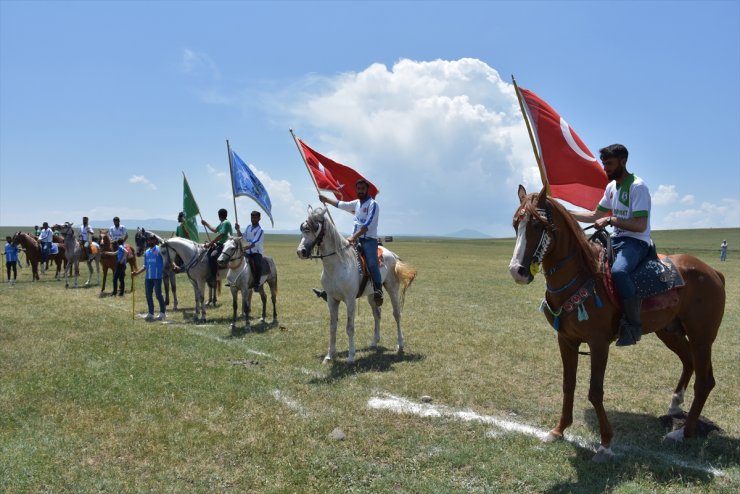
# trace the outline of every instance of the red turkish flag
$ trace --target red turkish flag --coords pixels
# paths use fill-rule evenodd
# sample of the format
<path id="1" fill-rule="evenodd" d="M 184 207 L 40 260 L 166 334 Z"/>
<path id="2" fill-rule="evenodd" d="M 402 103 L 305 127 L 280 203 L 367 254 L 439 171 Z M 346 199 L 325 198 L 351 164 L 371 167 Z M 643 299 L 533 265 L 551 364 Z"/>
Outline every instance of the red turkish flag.
<path id="1" fill-rule="evenodd" d="M 545 175 L 549 184 L 551 195 L 592 211 L 603 196 L 608 180 L 606 174 L 596 158 L 563 118 L 551 107 L 534 93 L 519 87 L 525 109 L 531 124 L 540 154 Z"/>
<path id="2" fill-rule="evenodd" d="M 358 180 L 363 179 L 369 183 L 368 195 L 374 198 L 379 192 L 376 186 L 366 179 L 356 171 L 349 167 L 336 162 L 322 155 L 309 147 L 300 139 L 298 139 L 307 162 L 309 168 L 315 179 L 319 189 L 325 190 L 333 192 L 337 199 L 344 201 L 349 201 L 357 199 L 355 184 Z"/>

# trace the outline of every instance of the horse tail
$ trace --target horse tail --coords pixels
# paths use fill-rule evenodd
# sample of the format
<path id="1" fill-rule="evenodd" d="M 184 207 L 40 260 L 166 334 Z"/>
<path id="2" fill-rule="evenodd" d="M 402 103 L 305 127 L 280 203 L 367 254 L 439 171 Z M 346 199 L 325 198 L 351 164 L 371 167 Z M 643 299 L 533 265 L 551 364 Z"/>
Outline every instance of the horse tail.
<path id="1" fill-rule="evenodd" d="M 395 275 L 402 286 L 401 293 L 401 305 L 403 306 L 405 299 L 405 292 L 417 276 L 417 271 L 414 267 L 399 260 L 395 263 Z"/>

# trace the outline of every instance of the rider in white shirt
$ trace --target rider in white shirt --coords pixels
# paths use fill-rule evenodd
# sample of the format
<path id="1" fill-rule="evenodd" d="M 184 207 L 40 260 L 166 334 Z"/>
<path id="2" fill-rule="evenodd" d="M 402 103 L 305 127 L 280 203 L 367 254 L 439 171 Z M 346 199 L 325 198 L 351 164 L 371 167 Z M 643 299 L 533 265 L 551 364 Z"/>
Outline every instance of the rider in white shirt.
<path id="1" fill-rule="evenodd" d="M 88 223 L 89 219 L 86 216 L 82 218 L 82 224 L 80 227 L 80 240 L 85 250 L 87 256 L 91 255 L 90 254 L 90 245 L 93 240 L 94 230 L 90 227 Z"/>
<path id="2" fill-rule="evenodd" d="M 41 246 L 41 252 L 42 272 L 45 271 L 47 260 L 50 252 L 53 239 L 53 231 L 49 227 L 48 222 L 43 222 L 42 230 L 39 235 L 39 242 Z"/>
<path id="3" fill-rule="evenodd" d="M 250 268 L 253 274 L 253 282 L 251 288 L 255 290 L 259 287 L 259 284 L 262 273 L 262 261 L 264 249 L 264 232 L 259 224 L 262 214 L 258 211 L 251 211 L 251 223 L 246 229 L 243 236 L 247 243 L 245 252 L 250 264 Z M 237 233 L 241 235 L 239 224 L 235 225 Z"/>
<path id="4" fill-rule="evenodd" d="M 114 225 L 110 227 L 108 233 L 110 237 L 112 242 L 114 242 L 122 238 L 125 243 L 128 238 L 128 232 L 126 227 L 120 224 L 120 220 L 118 217 L 114 217 L 113 220 Z"/>

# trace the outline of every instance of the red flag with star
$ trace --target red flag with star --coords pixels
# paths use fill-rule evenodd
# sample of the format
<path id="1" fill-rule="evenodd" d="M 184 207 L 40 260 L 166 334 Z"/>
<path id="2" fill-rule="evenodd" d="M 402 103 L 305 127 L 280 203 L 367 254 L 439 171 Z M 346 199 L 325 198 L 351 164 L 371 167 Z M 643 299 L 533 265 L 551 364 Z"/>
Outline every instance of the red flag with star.
<path id="1" fill-rule="evenodd" d="M 519 87 L 525 109 L 531 124 L 540 154 L 543 170 L 549 185 L 551 195 L 592 211 L 603 196 L 608 180 L 606 174 L 596 158 L 564 119 L 549 105 L 531 91 Z"/>
<path id="2" fill-rule="evenodd" d="M 316 182 L 319 189 L 325 190 L 333 192 L 337 199 L 344 201 L 349 201 L 357 199 L 355 184 L 358 180 L 362 179 L 368 182 L 368 195 L 374 198 L 379 192 L 376 186 L 366 179 L 354 169 L 336 162 L 328 158 L 307 146 L 301 139 L 297 139 L 300 145 L 304 154 L 308 167 Z"/>

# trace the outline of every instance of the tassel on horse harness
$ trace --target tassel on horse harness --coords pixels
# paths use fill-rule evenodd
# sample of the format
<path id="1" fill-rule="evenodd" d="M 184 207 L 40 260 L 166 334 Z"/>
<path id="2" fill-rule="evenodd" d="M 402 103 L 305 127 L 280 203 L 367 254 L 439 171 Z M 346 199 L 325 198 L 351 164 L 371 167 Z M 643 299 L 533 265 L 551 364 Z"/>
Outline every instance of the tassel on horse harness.
<path id="1" fill-rule="evenodd" d="M 553 327 L 557 332 L 560 327 L 560 321 L 561 315 L 569 313 L 576 310 L 577 312 L 578 321 L 584 321 L 589 319 L 585 306 L 586 299 L 593 295 L 596 308 L 603 308 L 603 303 L 596 291 L 595 283 L 593 279 L 589 279 L 556 311 L 549 305 L 546 298 L 543 299 L 540 308 L 540 312 L 548 311 L 553 317 Z"/>

